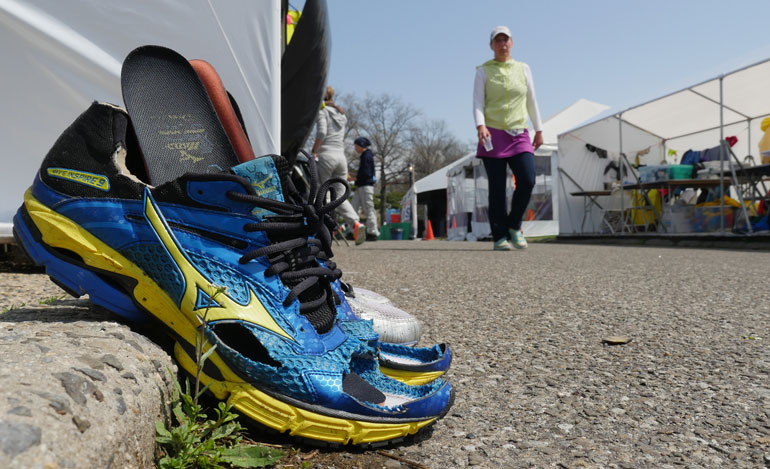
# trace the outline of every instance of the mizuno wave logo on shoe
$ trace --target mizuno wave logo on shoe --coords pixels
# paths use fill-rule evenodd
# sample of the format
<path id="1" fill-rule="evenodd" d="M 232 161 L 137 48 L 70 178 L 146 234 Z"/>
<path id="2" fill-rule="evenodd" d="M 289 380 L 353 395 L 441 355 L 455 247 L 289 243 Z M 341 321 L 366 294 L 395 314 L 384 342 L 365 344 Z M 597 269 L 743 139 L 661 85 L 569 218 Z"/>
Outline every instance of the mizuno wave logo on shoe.
<path id="1" fill-rule="evenodd" d="M 109 180 L 106 176 L 80 171 L 73 170 L 62 168 L 47 168 L 47 174 L 53 177 L 69 180 L 81 184 L 99 189 L 105 191 L 109 191 L 110 187 Z"/>
<path id="2" fill-rule="evenodd" d="M 184 293 L 179 305 L 181 311 L 194 311 L 206 306 L 207 301 L 203 297 L 202 292 L 208 298 L 214 296 L 213 288 L 208 280 L 201 273 L 182 250 L 179 244 L 159 210 L 148 189 L 146 189 L 144 200 L 144 214 L 152 229 L 184 277 Z M 293 341 L 295 339 L 282 328 L 267 311 L 256 296 L 253 290 L 249 286 L 249 302 L 245 305 L 241 305 L 228 296 L 226 292 L 216 297 L 216 304 L 212 304 L 213 309 L 207 312 L 207 321 L 215 321 L 219 319 L 231 319 L 235 317 L 254 324 Z"/>
<path id="3" fill-rule="evenodd" d="M 258 182 L 256 181 L 251 184 L 258 189 L 263 191 L 265 188 L 265 184 L 268 183 L 273 176 L 269 174 L 266 178 L 261 181 Z"/>

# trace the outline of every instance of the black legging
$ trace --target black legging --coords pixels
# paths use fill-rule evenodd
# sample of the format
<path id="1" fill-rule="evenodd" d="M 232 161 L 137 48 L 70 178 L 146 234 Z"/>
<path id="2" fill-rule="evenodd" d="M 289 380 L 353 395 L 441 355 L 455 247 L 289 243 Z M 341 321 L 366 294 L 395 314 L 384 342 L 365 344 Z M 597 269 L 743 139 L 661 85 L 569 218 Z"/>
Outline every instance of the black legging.
<path id="1" fill-rule="evenodd" d="M 535 166 L 533 152 L 524 152 L 505 158 L 481 158 L 487 174 L 488 182 L 488 211 L 491 230 L 494 241 L 509 237 L 508 229 L 519 230 L 535 184 Z M 506 167 L 510 167 L 515 177 L 515 189 L 513 193 L 510 212 L 506 214 L 506 186 L 508 175 Z"/>

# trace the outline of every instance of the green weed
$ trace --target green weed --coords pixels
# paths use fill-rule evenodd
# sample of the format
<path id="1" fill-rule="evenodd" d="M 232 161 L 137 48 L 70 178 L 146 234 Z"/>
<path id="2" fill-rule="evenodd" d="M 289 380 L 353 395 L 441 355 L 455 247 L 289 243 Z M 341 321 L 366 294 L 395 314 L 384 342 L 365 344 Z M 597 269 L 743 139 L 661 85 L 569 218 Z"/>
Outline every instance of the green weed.
<path id="1" fill-rule="evenodd" d="M 214 352 L 216 345 L 210 346 L 204 334 L 209 306 L 200 319 L 199 333 L 196 337 L 196 358 L 197 368 L 194 388 L 191 392 L 189 380 L 185 380 L 185 389 L 175 380 L 171 408 L 176 425 L 169 428 L 161 421 L 156 422 L 156 442 L 161 449 L 157 467 L 161 469 L 251 467 L 266 467 L 278 461 L 284 456 L 283 451 L 258 445 L 244 444 L 242 434 L 245 429 L 237 420 L 237 415 L 232 410 L 232 405 L 220 401 L 214 411 L 216 418 L 211 420 L 197 400 L 209 387 L 200 388 L 200 373 L 207 358 Z M 211 296 L 212 304 L 216 297 L 225 292 L 225 287 L 215 287 L 215 294 Z"/>
<path id="2" fill-rule="evenodd" d="M 19 305 L 13 304 L 11 304 L 11 306 L 3 308 L 2 313 L 0 313 L 1 314 L 7 313 L 8 312 L 14 309 L 21 308 L 27 305 L 25 304 L 27 303 L 20 303 Z"/>
<path id="3" fill-rule="evenodd" d="M 58 296 L 53 296 L 43 299 L 39 301 L 39 304 L 44 305 L 49 305 L 61 300 L 66 297 L 64 296 L 66 295 L 62 295 Z"/>

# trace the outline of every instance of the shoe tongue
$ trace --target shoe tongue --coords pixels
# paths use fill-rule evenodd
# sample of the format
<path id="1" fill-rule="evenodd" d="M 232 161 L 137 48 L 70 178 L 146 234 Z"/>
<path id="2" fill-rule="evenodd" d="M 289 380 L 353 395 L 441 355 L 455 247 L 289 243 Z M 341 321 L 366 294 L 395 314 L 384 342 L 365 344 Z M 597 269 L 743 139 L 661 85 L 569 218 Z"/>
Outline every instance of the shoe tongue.
<path id="1" fill-rule="evenodd" d="M 248 180 L 256 192 L 258 196 L 284 202 L 288 199 L 291 200 L 294 187 L 290 179 L 290 165 L 287 159 L 280 155 L 266 155 L 254 159 L 231 168 L 231 172 Z M 328 300 L 313 310 L 302 313 L 319 333 L 325 333 L 333 326 L 336 315 L 336 311 L 331 301 Z M 304 303 L 314 301 L 332 292 L 327 292 L 327 284 L 319 282 L 309 288 L 299 295 L 299 300 Z M 262 218 L 276 214 L 261 207 L 255 207 L 252 211 L 253 215 Z M 283 280 L 287 286 L 291 288 L 302 282 L 305 278 Z M 271 236 L 270 240 L 274 242 L 283 241 L 280 237 Z"/>
<path id="2" fill-rule="evenodd" d="M 290 168 L 287 160 L 282 155 L 265 155 L 235 166 L 231 168 L 231 172 L 248 180 L 258 196 L 283 202 L 285 201 L 284 191 L 288 190 L 290 185 L 289 180 L 289 175 Z M 262 218 L 267 215 L 273 215 L 273 213 L 263 208 L 256 207 L 252 210 L 252 214 Z"/>

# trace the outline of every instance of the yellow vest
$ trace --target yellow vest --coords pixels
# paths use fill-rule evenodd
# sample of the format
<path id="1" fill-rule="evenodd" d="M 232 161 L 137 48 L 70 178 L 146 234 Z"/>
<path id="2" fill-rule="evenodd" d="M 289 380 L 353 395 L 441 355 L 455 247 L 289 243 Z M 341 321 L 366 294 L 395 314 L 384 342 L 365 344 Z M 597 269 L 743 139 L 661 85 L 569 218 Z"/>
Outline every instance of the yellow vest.
<path id="1" fill-rule="evenodd" d="M 528 116 L 527 103 L 528 88 L 524 71 L 524 64 L 511 59 L 505 62 L 499 62 L 492 59 L 481 65 L 486 73 L 484 113 L 487 126 L 502 130 L 527 128 L 527 120 Z"/>

